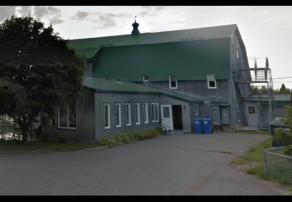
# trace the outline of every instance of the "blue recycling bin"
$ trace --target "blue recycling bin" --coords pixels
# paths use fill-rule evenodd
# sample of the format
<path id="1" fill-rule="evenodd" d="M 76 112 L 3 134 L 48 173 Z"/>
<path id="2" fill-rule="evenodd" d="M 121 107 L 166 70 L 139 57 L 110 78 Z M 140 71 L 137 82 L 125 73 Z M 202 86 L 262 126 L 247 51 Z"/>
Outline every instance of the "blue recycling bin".
<path id="1" fill-rule="evenodd" d="M 194 118 L 193 121 L 194 126 L 195 130 L 195 133 L 198 134 L 202 134 L 202 119 L 200 118 Z"/>
<path id="2" fill-rule="evenodd" d="M 211 134 L 212 130 L 211 129 L 211 118 L 203 118 L 202 121 L 203 126 L 204 134 Z"/>

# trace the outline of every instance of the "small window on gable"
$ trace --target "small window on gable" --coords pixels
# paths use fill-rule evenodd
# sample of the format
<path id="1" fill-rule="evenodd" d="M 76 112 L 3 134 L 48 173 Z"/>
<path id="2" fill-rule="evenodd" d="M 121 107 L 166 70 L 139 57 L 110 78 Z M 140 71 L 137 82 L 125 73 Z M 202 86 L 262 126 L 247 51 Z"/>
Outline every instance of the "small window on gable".
<path id="1" fill-rule="evenodd" d="M 239 58 L 239 50 L 237 46 L 236 55 L 237 53 L 237 58 Z"/>
<path id="2" fill-rule="evenodd" d="M 149 76 L 143 76 L 143 82 L 147 82 L 149 80 Z"/>
<path id="3" fill-rule="evenodd" d="M 207 77 L 208 89 L 216 89 L 217 88 L 216 84 L 215 75 L 213 74 L 207 74 Z"/>
<path id="4" fill-rule="evenodd" d="M 175 76 L 173 75 L 169 75 L 169 88 L 172 89 L 177 89 L 177 81 L 175 80 Z"/>

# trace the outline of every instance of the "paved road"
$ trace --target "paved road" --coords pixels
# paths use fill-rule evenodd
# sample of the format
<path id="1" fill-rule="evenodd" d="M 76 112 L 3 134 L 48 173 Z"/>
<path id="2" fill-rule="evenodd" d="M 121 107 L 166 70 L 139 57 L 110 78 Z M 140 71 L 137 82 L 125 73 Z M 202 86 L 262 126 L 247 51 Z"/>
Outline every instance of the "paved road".
<path id="1" fill-rule="evenodd" d="M 243 155 L 248 148 L 268 138 L 270 136 L 219 132 L 210 135 L 180 134 L 165 136 L 160 136 L 154 139 L 139 141 L 99 150 L 89 150 L 73 152 L 57 152 L 22 154 L 0 154 L 0 195 L 281 195 L 281 193 L 270 186 L 265 182 L 247 174 L 229 165 L 230 161 L 237 155 Z M 223 153 L 227 151 L 234 154 Z"/>

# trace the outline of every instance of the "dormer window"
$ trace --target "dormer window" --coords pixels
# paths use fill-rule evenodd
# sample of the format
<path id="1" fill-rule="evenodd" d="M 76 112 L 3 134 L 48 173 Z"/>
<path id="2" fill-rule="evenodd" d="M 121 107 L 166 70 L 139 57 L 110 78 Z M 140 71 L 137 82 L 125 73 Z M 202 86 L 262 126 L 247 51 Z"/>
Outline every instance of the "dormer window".
<path id="1" fill-rule="evenodd" d="M 173 75 L 169 75 L 169 88 L 172 89 L 177 89 L 177 81 L 175 80 L 175 76 Z"/>
<path id="2" fill-rule="evenodd" d="M 148 82 L 149 78 L 149 76 L 143 76 L 143 82 Z"/>
<path id="3" fill-rule="evenodd" d="M 213 74 L 207 74 L 207 77 L 208 89 L 216 89 L 217 88 L 216 84 L 215 75 Z"/>

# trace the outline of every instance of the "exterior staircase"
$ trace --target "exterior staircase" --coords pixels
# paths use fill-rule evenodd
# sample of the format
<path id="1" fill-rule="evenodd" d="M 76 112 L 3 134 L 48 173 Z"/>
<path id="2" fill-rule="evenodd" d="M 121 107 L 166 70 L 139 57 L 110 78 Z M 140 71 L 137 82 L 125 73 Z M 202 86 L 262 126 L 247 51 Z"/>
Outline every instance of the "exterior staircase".
<path id="1" fill-rule="evenodd" d="M 258 102 L 258 129 L 265 130 L 269 129 L 269 124 L 273 118 L 273 110 L 275 106 L 275 101 L 273 93 L 273 85 L 271 71 L 269 65 L 268 58 L 264 58 L 265 60 L 265 67 L 257 67 L 257 59 L 255 59 L 254 68 L 247 67 L 242 64 L 235 65 L 233 68 L 233 78 L 236 85 L 244 101 L 249 101 Z M 261 95 L 258 89 L 258 95 L 253 95 L 253 93 L 250 85 L 254 83 L 266 85 L 267 95 Z M 252 77 L 253 74 L 253 79 Z"/>
<path id="2" fill-rule="evenodd" d="M 269 122 L 270 124 L 269 115 L 269 110 L 270 112 L 269 107 L 270 109 L 269 101 L 267 100 L 259 100 L 258 105 L 259 103 L 259 111 L 258 124 L 258 128 L 261 130 L 265 130 L 269 129 Z"/>

